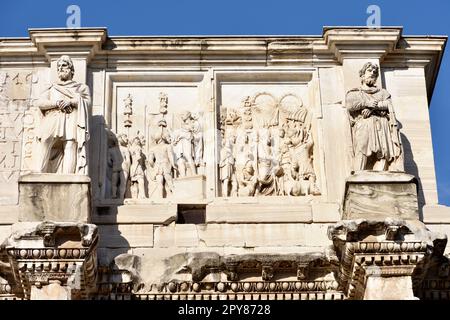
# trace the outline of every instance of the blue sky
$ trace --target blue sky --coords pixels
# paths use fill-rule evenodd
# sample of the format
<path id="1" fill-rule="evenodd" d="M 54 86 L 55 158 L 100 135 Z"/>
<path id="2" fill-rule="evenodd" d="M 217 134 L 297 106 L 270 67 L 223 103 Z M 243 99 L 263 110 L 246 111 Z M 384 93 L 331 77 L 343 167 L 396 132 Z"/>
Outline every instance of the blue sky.
<path id="1" fill-rule="evenodd" d="M 81 9 L 81 27 L 107 27 L 109 35 L 273 35 L 322 35 L 322 26 L 365 26 L 368 15 L 365 10 L 373 3 L 381 8 L 381 26 L 404 26 L 404 35 L 450 35 L 450 0 L 429 0 L 425 1 L 413 0 L 382 0 L 327 1 L 313 0 L 304 1 L 296 0 L 259 1 L 231 0 L 202 0 L 114 1 L 74 0 L 70 1 L 30 0 L 0 0 L 0 37 L 28 36 L 27 28 L 52 27 L 65 27 L 67 18 L 66 9 L 70 4 L 77 4 Z M 450 126 L 448 122 L 450 118 L 450 91 L 448 87 L 450 83 L 450 48 L 447 48 L 441 67 L 430 108 L 430 112 L 436 171 L 440 203 L 450 205 L 450 170 L 447 163 L 450 156 Z"/>

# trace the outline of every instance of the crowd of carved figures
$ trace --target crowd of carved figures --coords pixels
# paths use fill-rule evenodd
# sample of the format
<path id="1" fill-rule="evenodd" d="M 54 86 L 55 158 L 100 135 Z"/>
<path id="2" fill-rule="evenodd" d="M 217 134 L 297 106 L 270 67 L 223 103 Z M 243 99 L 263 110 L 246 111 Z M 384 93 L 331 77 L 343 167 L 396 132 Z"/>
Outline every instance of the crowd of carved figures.
<path id="1" fill-rule="evenodd" d="M 292 94 L 285 95 L 279 99 L 268 93 L 259 93 L 252 97 L 245 97 L 238 108 L 222 108 L 220 115 L 220 152 L 218 162 L 221 196 L 225 197 L 266 196 L 298 196 L 319 194 L 313 162 L 313 137 L 311 129 L 311 116 L 299 97 Z M 131 137 L 124 133 L 116 135 L 110 131 L 108 135 L 108 165 L 110 173 L 111 198 L 166 198 L 174 192 L 174 179 L 203 174 L 204 166 L 203 154 L 204 148 L 203 129 L 198 115 L 186 110 L 175 115 L 179 124 L 175 128 L 168 116 L 168 95 L 160 92 L 158 113 L 151 114 L 146 136 L 137 133 Z M 124 100 L 123 131 L 129 133 L 132 126 L 132 98 L 129 94 Z"/>
<path id="2" fill-rule="evenodd" d="M 111 173 L 111 197 L 121 199 L 130 197 L 136 199 L 153 198 L 165 198 L 171 195 L 174 187 L 173 180 L 177 178 L 192 176 L 202 173 L 204 168 L 203 155 L 203 132 L 198 115 L 188 111 L 184 111 L 177 115 L 180 121 L 180 128 L 170 128 L 168 116 L 168 95 L 160 92 L 159 99 L 159 108 L 158 113 L 149 115 L 149 124 L 147 130 L 147 138 L 138 132 L 131 137 L 124 133 L 116 135 L 111 131 L 108 132 L 108 167 Z M 129 129 L 132 125 L 132 98 L 129 94 L 124 101 L 124 129 Z"/>
<path id="3" fill-rule="evenodd" d="M 243 99 L 241 107 L 237 109 L 227 108 L 222 108 L 220 119 L 221 144 L 219 170 L 222 197 L 266 195 L 288 196 L 315 195 L 321 193 L 316 183 L 316 176 L 313 163 L 313 140 L 310 117 L 300 98 L 292 94 L 288 94 L 278 99 L 268 93 L 259 93 L 252 97 L 248 96 Z M 294 100 L 295 104 L 283 105 L 283 101 Z"/>

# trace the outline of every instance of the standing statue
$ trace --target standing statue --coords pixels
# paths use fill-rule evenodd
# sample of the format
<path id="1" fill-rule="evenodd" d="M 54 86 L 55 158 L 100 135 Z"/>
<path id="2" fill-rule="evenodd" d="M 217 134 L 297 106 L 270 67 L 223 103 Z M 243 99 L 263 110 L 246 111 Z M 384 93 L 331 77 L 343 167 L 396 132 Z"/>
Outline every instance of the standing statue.
<path id="1" fill-rule="evenodd" d="M 404 171 L 403 157 L 403 153 L 400 135 L 390 95 L 387 90 L 376 87 L 376 81 L 379 75 L 379 67 L 371 62 L 367 62 L 359 72 L 362 84 L 360 88 L 351 89 L 347 92 L 346 99 L 346 107 L 349 113 L 352 130 L 352 135 L 354 155 L 354 159 L 353 170 Z"/>
<path id="2" fill-rule="evenodd" d="M 128 138 L 126 134 L 121 134 L 118 136 L 119 148 L 120 152 L 122 156 L 123 161 L 122 161 L 120 177 L 120 181 L 118 186 L 119 196 L 121 199 L 125 198 L 126 193 L 128 185 L 128 181 L 130 173 L 131 163 L 131 155 L 128 146 Z"/>
<path id="3" fill-rule="evenodd" d="M 47 87 L 36 104 L 43 116 L 37 133 L 37 137 L 39 142 L 39 172 L 60 173 L 69 174 L 73 173 L 82 174 L 88 174 L 87 161 L 87 143 L 89 139 L 88 120 L 88 109 L 91 103 L 91 99 L 89 89 L 87 85 L 72 80 L 74 75 L 74 66 L 70 56 L 62 55 L 57 62 L 57 72 L 59 80 L 58 82 Z"/>

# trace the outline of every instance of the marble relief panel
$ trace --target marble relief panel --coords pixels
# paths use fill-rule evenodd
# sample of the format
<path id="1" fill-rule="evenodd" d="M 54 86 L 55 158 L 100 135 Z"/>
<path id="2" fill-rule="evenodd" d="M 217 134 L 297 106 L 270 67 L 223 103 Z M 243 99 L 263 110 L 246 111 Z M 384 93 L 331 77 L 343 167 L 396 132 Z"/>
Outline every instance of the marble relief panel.
<path id="1" fill-rule="evenodd" d="M 204 180 L 205 167 L 204 154 L 204 109 L 200 104 L 199 94 L 197 86 L 169 86 L 118 86 L 116 92 L 116 111 L 113 123 L 113 130 L 108 133 L 107 169 L 106 184 L 107 189 L 106 196 L 115 199 L 149 199 L 156 200 L 178 196 L 184 193 L 181 180 Z"/>
<path id="2" fill-rule="evenodd" d="M 220 145 L 219 166 L 219 195 L 224 197 L 286 196 L 291 197 L 321 195 L 314 164 L 314 156 L 313 111 L 311 104 L 308 85 L 304 83 L 284 83 L 280 82 L 252 83 L 244 83 L 222 82 L 220 86 L 219 126 L 220 132 L 218 139 Z"/>

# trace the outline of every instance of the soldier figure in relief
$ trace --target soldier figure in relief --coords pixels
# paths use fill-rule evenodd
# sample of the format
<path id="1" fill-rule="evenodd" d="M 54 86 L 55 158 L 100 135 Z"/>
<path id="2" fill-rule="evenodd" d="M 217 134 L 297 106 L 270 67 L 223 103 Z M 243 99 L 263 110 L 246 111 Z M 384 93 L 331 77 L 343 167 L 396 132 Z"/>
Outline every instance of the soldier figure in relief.
<path id="1" fill-rule="evenodd" d="M 349 90 L 346 96 L 346 107 L 349 113 L 352 129 L 352 135 L 354 154 L 354 163 L 353 167 L 355 171 L 362 170 L 395 171 L 404 171 L 402 146 L 399 132 L 392 104 L 391 97 L 387 90 L 376 87 L 376 81 L 379 75 L 379 70 L 378 66 L 368 61 L 362 68 L 359 73 L 362 83 L 361 87 Z"/>
<path id="2" fill-rule="evenodd" d="M 192 120 L 191 112 L 185 110 L 180 116 L 182 121 L 181 128 L 173 132 L 173 140 L 172 142 L 174 151 L 176 158 L 176 162 L 179 172 L 179 177 L 191 176 L 196 174 L 196 166 L 194 162 L 194 148 L 193 143 Z"/>
<path id="3" fill-rule="evenodd" d="M 222 139 L 222 147 L 220 153 L 220 161 L 219 165 L 220 173 L 220 178 L 222 185 L 222 196 L 226 197 L 230 196 L 230 185 L 235 185 L 235 177 L 234 170 L 235 160 L 233 154 L 233 148 L 232 146 L 235 142 L 233 138 Z"/>
<path id="4" fill-rule="evenodd" d="M 89 139 L 88 120 L 88 109 L 91 103 L 91 99 L 89 89 L 86 85 L 72 80 L 74 75 L 74 68 L 73 63 L 69 56 L 64 55 L 60 57 L 57 63 L 58 82 L 49 86 L 42 94 L 41 98 L 37 101 L 36 105 L 41 111 L 43 116 L 37 133 L 37 137 L 39 142 L 39 172 L 60 173 L 69 174 L 73 173 L 84 174 L 88 174 L 87 167 L 87 143 Z"/>
<path id="5" fill-rule="evenodd" d="M 174 172 L 177 172 L 177 165 L 176 165 L 172 148 L 170 135 L 167 129 L 167 123 L 162 119 L 158 124 L 158 129 L 154 130 L 151 135 L 151 147 L 147 158 L 149 165 L 147 169 L 152 171 L 149 179 L 149 198 L 164 198 L 173 193 L 173 180 Z"/>
<path id="6" fill-rule="evenodd" d="M 131 157 L 130 153 L 128 149 L 128 139 L 126 134 L 119 134 L 116 138 L 116 136 L 113 132 L 108 130 L 108 158 L 107 156 L 108 165 L 112 173 L 111 178 L 111 195 L 113 199 L 117 198 L 124 199 L 126 191 L 130 169 L 131 163 Z"/>
<path id="7" fill-rule="evenodd" d="M 138 135 L 132 139 L 131 145 L 129 149 L 131 157 L 130 175 L 131 185 L 131 195 L 133 199 L 141 199 L 146 198 L 145 191 L 145 157 L 142 151 L 143 141 Z"/>

